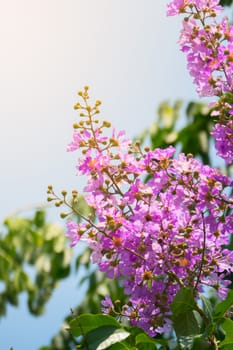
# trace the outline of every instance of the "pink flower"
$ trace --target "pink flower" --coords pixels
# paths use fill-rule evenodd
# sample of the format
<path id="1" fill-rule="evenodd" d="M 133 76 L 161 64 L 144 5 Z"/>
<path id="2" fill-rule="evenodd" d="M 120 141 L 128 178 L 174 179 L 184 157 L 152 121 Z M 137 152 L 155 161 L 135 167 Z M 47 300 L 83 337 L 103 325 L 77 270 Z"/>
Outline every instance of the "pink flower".
<path id="1" fill-rule="evenodd" d="M 104 300 L 101 301 L 102 306 L 103 304 L 102 312 L 109 314 L 112 314 L 110 313 L 114 310 L 114 306 L 112 301 L 109 295 L 107 295 Z"/>
<path id="2" fill-rule="evenodd" d="M 232 164 L 233 162 L 233 120 L 227 123 L 227 125 L 222 125 L 218 123 L 215 125 L 211 133 L 214 136 L 215 140 L 215 146 L 217 150 L 217 154 L 225 160 L 227 164 Z"/>
<path id="3" fill-rule="evenodd" d="M 78 233 L 79 225 L 73 221 L 68 221 L 66 225 L 67 229 L 67 233 L 66 235 L 71 241 L 71 247 L 75 246 L 78 242 L 80 239 L 80 237 Z"/>

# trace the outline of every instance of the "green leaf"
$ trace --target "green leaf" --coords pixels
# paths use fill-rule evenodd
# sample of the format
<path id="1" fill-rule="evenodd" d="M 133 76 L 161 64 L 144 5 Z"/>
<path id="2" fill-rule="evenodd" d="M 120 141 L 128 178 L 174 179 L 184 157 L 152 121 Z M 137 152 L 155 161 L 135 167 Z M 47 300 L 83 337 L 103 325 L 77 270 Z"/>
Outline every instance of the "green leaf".
<path id="1" fill-rule="evenodd" d="M 83 340 L 84 346 L 87 342 L 88 346 L 88 350 L 104 350 L 108 348 L 112 345 L 118 343 L 127 338 L 127 337 L 131 334 L 122 328 L 118 328 L 114 326 L 103 326 L 92 330 L 83 337 L 84 341 Z M 121 347 L 122 349 L 122 345 L 121 343 Z"/>
<path id="2" fill-rule="evenodd" d="M 40 210 L 35 212 L 33 219 L 27 218 L 8 217 L 5 221 L 5 231 L 4 235 L 0 235 L 0 280 L 2 283 L 2 289 L 0 293 L 0 315 L 5 314 L 7 310 L 6 306 L 9 302 L 17 307 L 20 293 L 24 292 L 27 294 L 29 311 L 35 315 L 40 315 L 44 310 L 44 306 L 50 298 L 60 279 L 67 277 L 70 272 L 71 253 L 71 249 L 67 247 L 63 231 L 61 227 L 55 224 L 47 224 L 45 212 Z M 28 274 L 28 266 L 30 272 Z"/>
<path id="3" fill-rule="evenodd" d="M 116 321 L 116 319 L 108 315 L 99 314 L 93 315 L 95 314 L 84 314 L 82 315 L 77 317 L 73 319 L 70 323 L 70 331 L 73 336 L 78 337 L 82 335 L 84 335 L 93 330 L 102 326 L 113 326 L 117 328 L 122 328 L 120 324 Z"/>
<path id="4" fill-rule="evenodd" d="M 219 347 L 221 348 L 227 346 L 229 347 L 231 345 L 233 349 L 233 322 L 232 320 L 228 318 L 224 318 L 224 320 L 221 324 L 221 326 L 224 332 L 225 332 L 225 336 L 224 340 L 220 342 Z"/>
<path id="5" fill-rule="evenodd" d="M 222 6 L 231 6 L 233 2 L 233 0 L 221 0 L 220 3 Z"/>
<path id="6" fill-rule="evenodd" d="M 182 287 L 178 292 L 175 297 L 171 305 L 171 310 L 172 312 L 174 317 L 176 317 L 180 315 L 180 314 L 184 314 L 187 311 L 194 310 L 196 306 L 196 303 L 193 295 L 193 291 L 190 289 L 186 287 Z"/>
<path id="7" fill-rule="evenodd" d="M 201 294 L 200 297 L 201 300 L 203 305 L 203 310 L 208 318 L 210 322 L 211 321 L 212 323 L 213 317 L 213 307 L 209 299 L 205 297 L 205 296 Z"/>
<path id="8" fill-rule="evenodd" d="M 224 315 L 233 304 L 233 290 L 230 290 L 226 299 L 218 304 L 216 305 L 213 316 L 214 316 L 214 319 L 216 319 L 224 317 Z"/>
<path id="9" fill-rule="evenodd" d="M 204 335 L 199 335 L 194 338 L 194 341 L 192 346 L 192 350 L 211 350 L 212 346 L 211 345 L 203 336 Z"/>
<path id="10" fill-rule="evenodd" d="M 135 343 L 137 349 L 144 350 L 144 349 L 148 350 L 152 349 L 151 350 L 157 349 L 156 345 L 160 344 L 161 346 L 161 342 L 160 342 L 153 338 L 149 337 L 146 333 L 142 332 L 136 336 Z M 163 339 L 162 342 L 164 341 Z"/>
<path id="11" fill-rule="evenodd" d="M 34 222 L 37 228 L 40 228 L 44 226 L 45 225 L 45 221 L 46 215 L 44 211 L 40 210 L 36 211 L 34 218 Z"/>
<path id="12" fill-rule="evenodd" d="M 118 342 L 120 343 L 116 343 L 109 347 L 108 346 L 108 350 L 139 350 L 136 348 L 131 346 L 125 342 Z"/>
<path id="13" fill-rule="evenodd" d="M 147 343 L 158 344 L 158 343 L 155 339 L 150 337 L 146 334 L 145 333 L 141 333 L 137 335 L 136 338 L 136 345 L 143 343 Z"/>
<path id="14" fill-rule="evenodd" d="M 189 311 L 184 312 L 172 317 L 174 330 L 175 330 L 177 337 L 184 336 L 191 336 L 196 335 L 200 333 L 200 328 L 197 321 L 193 311 L 191 310 L 187 310 Z"/>

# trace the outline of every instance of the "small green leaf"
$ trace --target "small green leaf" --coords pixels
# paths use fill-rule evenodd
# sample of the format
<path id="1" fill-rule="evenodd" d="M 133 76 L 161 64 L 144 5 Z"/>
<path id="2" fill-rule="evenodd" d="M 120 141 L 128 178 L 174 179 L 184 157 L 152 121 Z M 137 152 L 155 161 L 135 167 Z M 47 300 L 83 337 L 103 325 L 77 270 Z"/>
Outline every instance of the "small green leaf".
<path id="1" fill-rule="evenodd" d="M 157 343 L 156 340 L 150 337 L 146 334 L 145 333 L 141 333 L 137 335 L 136 338 L 136 345 L 140 344 L 141 343 L 153 343 L 153 344 Z"/>
<path id="2" fill-rule="evenodd" d="M 44 211 L 40 210 L 36 211 L 34 218 L 34 222 L 37 228 L 40 228 L 44 226 L 45 225 L 45 221 L 46 215 Z"/>
<path id="3" fill-rule="evenodd" d="M 175 317 L 181 314 L 183 314 L 187 311 L 194 310 L 196 305 L 196 303 L 193 295 L 193 291 L 190 289 L 186 287 L 184 287 L 180 289 L 176 295 L 171 305 L 171 311 L 173 312 L 173 316 Z"/>
<path id="4" fill-rule="evenodd" d="M 194 341 L 192 346 L 192 350 L 211 350 L 212 346 L 210 344 L 203 336 L 204 335 L 199 335 L 194 338 Z"/>
<path id="5" fill-rule="evenodd" d="M 102 326 L 113 326 L 117 328 L 121 328 L 121 326 L 116 320 L 116 319 L 108 315 L 98 314 L 82 314 L 82 315 L 73 319 L 70 323 L 70 331 L 73 336 L 78 337 L 86 334 L 93 330 Z"/>
<path id="6" fill-rule="evenodd" d="M 233 322 L 232 320 L 228 318 L 224 318 L 224 320 L 221 324 L 221 326 L 224 332 L 225 332 L 225 336 L 224 340 L 220 342 L 219 347 L 221 348 L 227 346 L 229 347 L 231 345 L 233 349 Z"/>
<path id="7" fill-rule="evenodd" d="M 213 307 L 209 299 L 205 297 L 205 296 L 201 294 L 200 296 L 203 306 L 203 310 L 208 318 L 210 322 L 211 321 L 212 323 L 213 317 Z"/>
<path id="8" fill-rule="evenodd" d="M 221 0 L 220 3 L 220 5 L 225 6 L 231 6 L 233 2 L 233 0 Z"/>
<path id="9" fill-rule="evenodd" d="M 116 343 L 112 345 L 109 348 L 108 346 L 108 350 L 139 350 L 137 349 L 136 348 L 131 346 L 125 342 L 119 342 L 117 343 Z"/>
<path id="10" fill-rule="evenodd" d="M 104 341 L 102 341 L 96 349 L 97 350 L 102 350 L 106 349 L 110 346 L 114 344 L 118 343 L 127 338 L 127 337 L 131 334 L 123 329 L 116 329 L 113 333 L 108 336 Z M 105 328 L 107 327 L 103 327 L 101 328 Z M 99 330 L 98 328 L 97 330 Z"/>
<path id="11" fill-rule="evenodd" d="M 183 337 L 196 335 L 200 333 L 200 328 L 197 321 L 193 311 L 190 310 L 185 312 L 178 315 L 172 317 L 173 322 L 173 326 L 178 337 L 185 336 Z"/>
<path id="12" fill-rule="evenodd" d="M 104 350 L 108 348 L 114 344 L 119 343 L 125 339 L 131 334 L 122 328 L 117 328 L 114 326 L 101 326 L 103 327 L 96 328 L 91 331 L 84 336 L 83 339 L 83 345 L 90 350 Z M 122 344 L 121 344 L 119 348 L 122 348 Z"/>
<path id="13" fill-rule="evenodd" d="M 214 319 L 221 318 L 224 316 L 224 315 L 233 304 L 233 290 L 230 290 L 226 299 L 218 304 L 217 305 L 215 308 L 214 313 Z"/>

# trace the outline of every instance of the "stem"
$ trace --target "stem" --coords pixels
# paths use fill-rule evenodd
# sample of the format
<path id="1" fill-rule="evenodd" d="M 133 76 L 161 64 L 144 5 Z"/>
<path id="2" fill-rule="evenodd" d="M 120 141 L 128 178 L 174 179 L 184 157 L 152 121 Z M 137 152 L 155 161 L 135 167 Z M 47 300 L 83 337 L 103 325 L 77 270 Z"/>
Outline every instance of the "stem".
<path id="1" fill-rule="evenodd" d="M 76 321 L 83 337 L 84 342 L 87 350 L 90 350 L 86 336 L 86 334 L 85 334 L 82 326 L 80 322 L 79 323 L 78 315 L 76 318 Z M 72 309 L 71 308 L 71 312 L 74 317 L 74 313 Z"/>
<path id="2" fill-rule="evenodd" d="M 177 275 L 175 273 L 171 272 L 169 272 L 168 270 L 167 275 L 173 278 L 180 286 L 180 287 L 184 287 L 184 284 L 181 279 L 179 279 Z"/>
<path id="3" fill-rule="evenodd" d="M 214 335 L 213 336 L 211 340 L 212 343 L 214 347 L 214 350 L 218 350 L 219 349 L 217 341 Z"/>
<path id="4" fill-rule="evenodd" d="M 124 198 L 124 194 L 121 190 L 119 186 L 117 184 L 114 179 L 114 176 L 110 174 L 108 170 L 103 171 L 105 172 L 112 182 L 112 183 L 115 187 L 116 191 L 116 194 L 118 194 L 123 198 Z M 127 207 L 128 207 L 130 212 L 133 214 L 134 214 L 132 207 L 128 204 L 127 203 Z"/>
<path id="5" fill-rule="evenodd" d="M 196 304 L 195 309 L 200 315 L 202 317 L 206 327 L 206 329 L 209 325 L 209 320 L 204 311 Z M 213 346 L 213 350 L 218 350 L 219 348 L 218 349 L 218 344 L 215 336 L 214 335 L 213 333 L 212 335 L 208 336 L 208 338 Z"/>
<path id="6" fill-rule="evenodd" d="M 201 257 L 201 261 L 199 270 L 195 286 L 194 287 L 194 291 L 196 291 L 201 278 L 202 269 L 204 264 L 205 251 L 206 247 L 206 231 L 205 226 L 204 215 L 202 212 L 201 216 L 202 214 L 203 226 L 203 247 Z"/>
<path id="7" fill-rule="evenodd" d="M 99 232 L 103 234 L 103 235 L 111 240 L 112 240 L 112 237 L 103 230 L 102 230 L 90 219 L 84 215 L 74 208 L 65 200 L 64 199 L 64 204 L 70 208 L 75 214 L 79 216 L 85 221 L 88 223 Z M 143 260 L 144 261 L 146 261 L 145 257 L 135 251 L 134 251 L 127 247 L 123 247 L 124 250 L 127 251 Z M 58 198 L 57 195 L 56 197 Z"/>
<path id="8" fill-rule="evenodd" d="M 209 322 L 208 318 L 205 313 L 198 305 L 199 304 L 196 304 L 195 309 L 200 315 L 202 317 L 206 327 L 209 325 Z"/>
<path id="9" fill-rule="evenodd" d="M 95 131 L 93 125 L 92 119 L 93 115 L 92 116 L 91 111 L 89 111 L 88 107 L 88 103 L 86 98 L 83 98 L 86 106 L 86 110 L 88 114 L 88 118 L 90 122 L 90 129 L 92 133 L 93 137 L 95 141 L 96 147 L 100 153 L 102 151 L 100 150 L 98 142 L 96 138 Z"/>

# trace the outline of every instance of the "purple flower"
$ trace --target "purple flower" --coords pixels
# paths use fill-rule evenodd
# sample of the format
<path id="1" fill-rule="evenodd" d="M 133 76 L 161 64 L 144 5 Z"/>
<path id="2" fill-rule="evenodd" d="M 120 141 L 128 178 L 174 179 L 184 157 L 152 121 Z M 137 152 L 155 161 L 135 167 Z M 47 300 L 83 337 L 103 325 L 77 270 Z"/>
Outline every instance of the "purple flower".
<path id="1" fill-rule="evenodd" d="M 71 241 L 71 247 L 75 246 L 78 242 L 80 239 L 80 237 L 78 233 L 79 225 L 73 221 L 70 221 L 66 223 L 67 231 L 66 235 Z"/>
<path id="2" fill-rule="evenodd" d="M 108 294 L 105 298 L 105 299 L 102 300 L 101 303 L 103 305 L 102 309 L 101 309 L 103 313 L 111 314 L 113 312 L 114 308 L 114 306 L 112 301 L 109 295 Z"/>
<path id="3" fill-rule="evenodd" d="M 182 13 L 186 15 L 181 33 L 179 42 L 181 49 L 187 56 L 187 66 L 194 83 L 197 87 L 198 94 L 202 97 L 207 97 L 211 96 L 224 97 L 229 93 L 232 97 L 233 85 L 233 27 L 226 16 L 218 23 L 216 17 L 222 10 L 218 0 L 207 1 L 205 0 L 173 0 L 168 5 L 168 15 L 176 15 Z M 215 145 L 218 155 L 224 159 L 228 165 L 233 163 L 233 106 L 231 97 L 230 102 L 220 99 L 214 106 L 212 116 L 218 117 L 217 121 L 212 133 L 215 139 Z"/>
<path id="4" fill-rule="evenodd" d="M 74 138 L 81 149 L 81 154 L 77 162 L 77 170 L 86 177 L 87 184 L 84 188 L 86 201 L 95 211 L 95 222 L 88 217 L 78 224 L 73 221 L 67 223 L 67 234 L 73 246 L 81 239 L 87 242 L 92 251 L 92 259 L 108 277 L 120 279 L 129 301 L 124 313 L 131 323 L 141 327 L 152 336 L 169 329 L 170 306 L 181 285 L 193 289 L 196 297 L 205 284 L 216 288 L 220 296 L 226 295 L 227 277 L 233 270 L 233 254 L 226 247 L 233 232 L 232 215 L 228 210 L 233 208 L 232 180 L 215 169 L 203 164 L 198 160 L 184 154 L 174 157 L 175 149 L 171 147 L 153 150 L 147 149 L 143 152 L 138 144 L 126 138 L 123 132 L 112 131 L 109 137 L 103 135 L 101 128 L 88 117 L 87 126 L 84 121 L 79 130 L 80 136 L 76 130 Z M 206 41 L 203 29 L 197 28 L 196 36 L 192 38 L 195 25 L 191 19 L 184 38 L 185 51 L 188 50 L 190 67 L 202 92 L 214 93 L 222 83 L 222 90 L 226 82 L 218 81 L 220 85 L 212 86 L 207 77 L 214 70 L 219 68 L 201 38 Z M 218 150 L 227 162 L 232 162 L 232 121 L 228 120 L 227 124 L 217 123 L 213 131 Z M 114 305 L 108 295 L 102 302 L 104 312 L 110 313 L 114 311 Z M 205 8 L 205 1 L 195 0 L 196 5 Z M 216 5 L 216 1 L 208 1 L 211 12 Z M 187 6 L 192 3 L 187 0 L 181 4 Z M 219 59 L 225 62 L 220 49 Z M 214 32 L 214 28 L 210 26 L 210 37 Z M 199 50 L 199 55 L 195 54 L 194 50 Z"/>
<path id="5" fill-rule="evenodd" d="M 233 120 L 232 120 L 227 123 L 227 125 L 222 125 L 218 123 L 214 126 L 213 131 L 210 133 L 214 136 L 215 140 L 215 146 L 217 150 L 217 154 L 225 160 L 227 164 L 232 164 L 233 162 Z"/>

